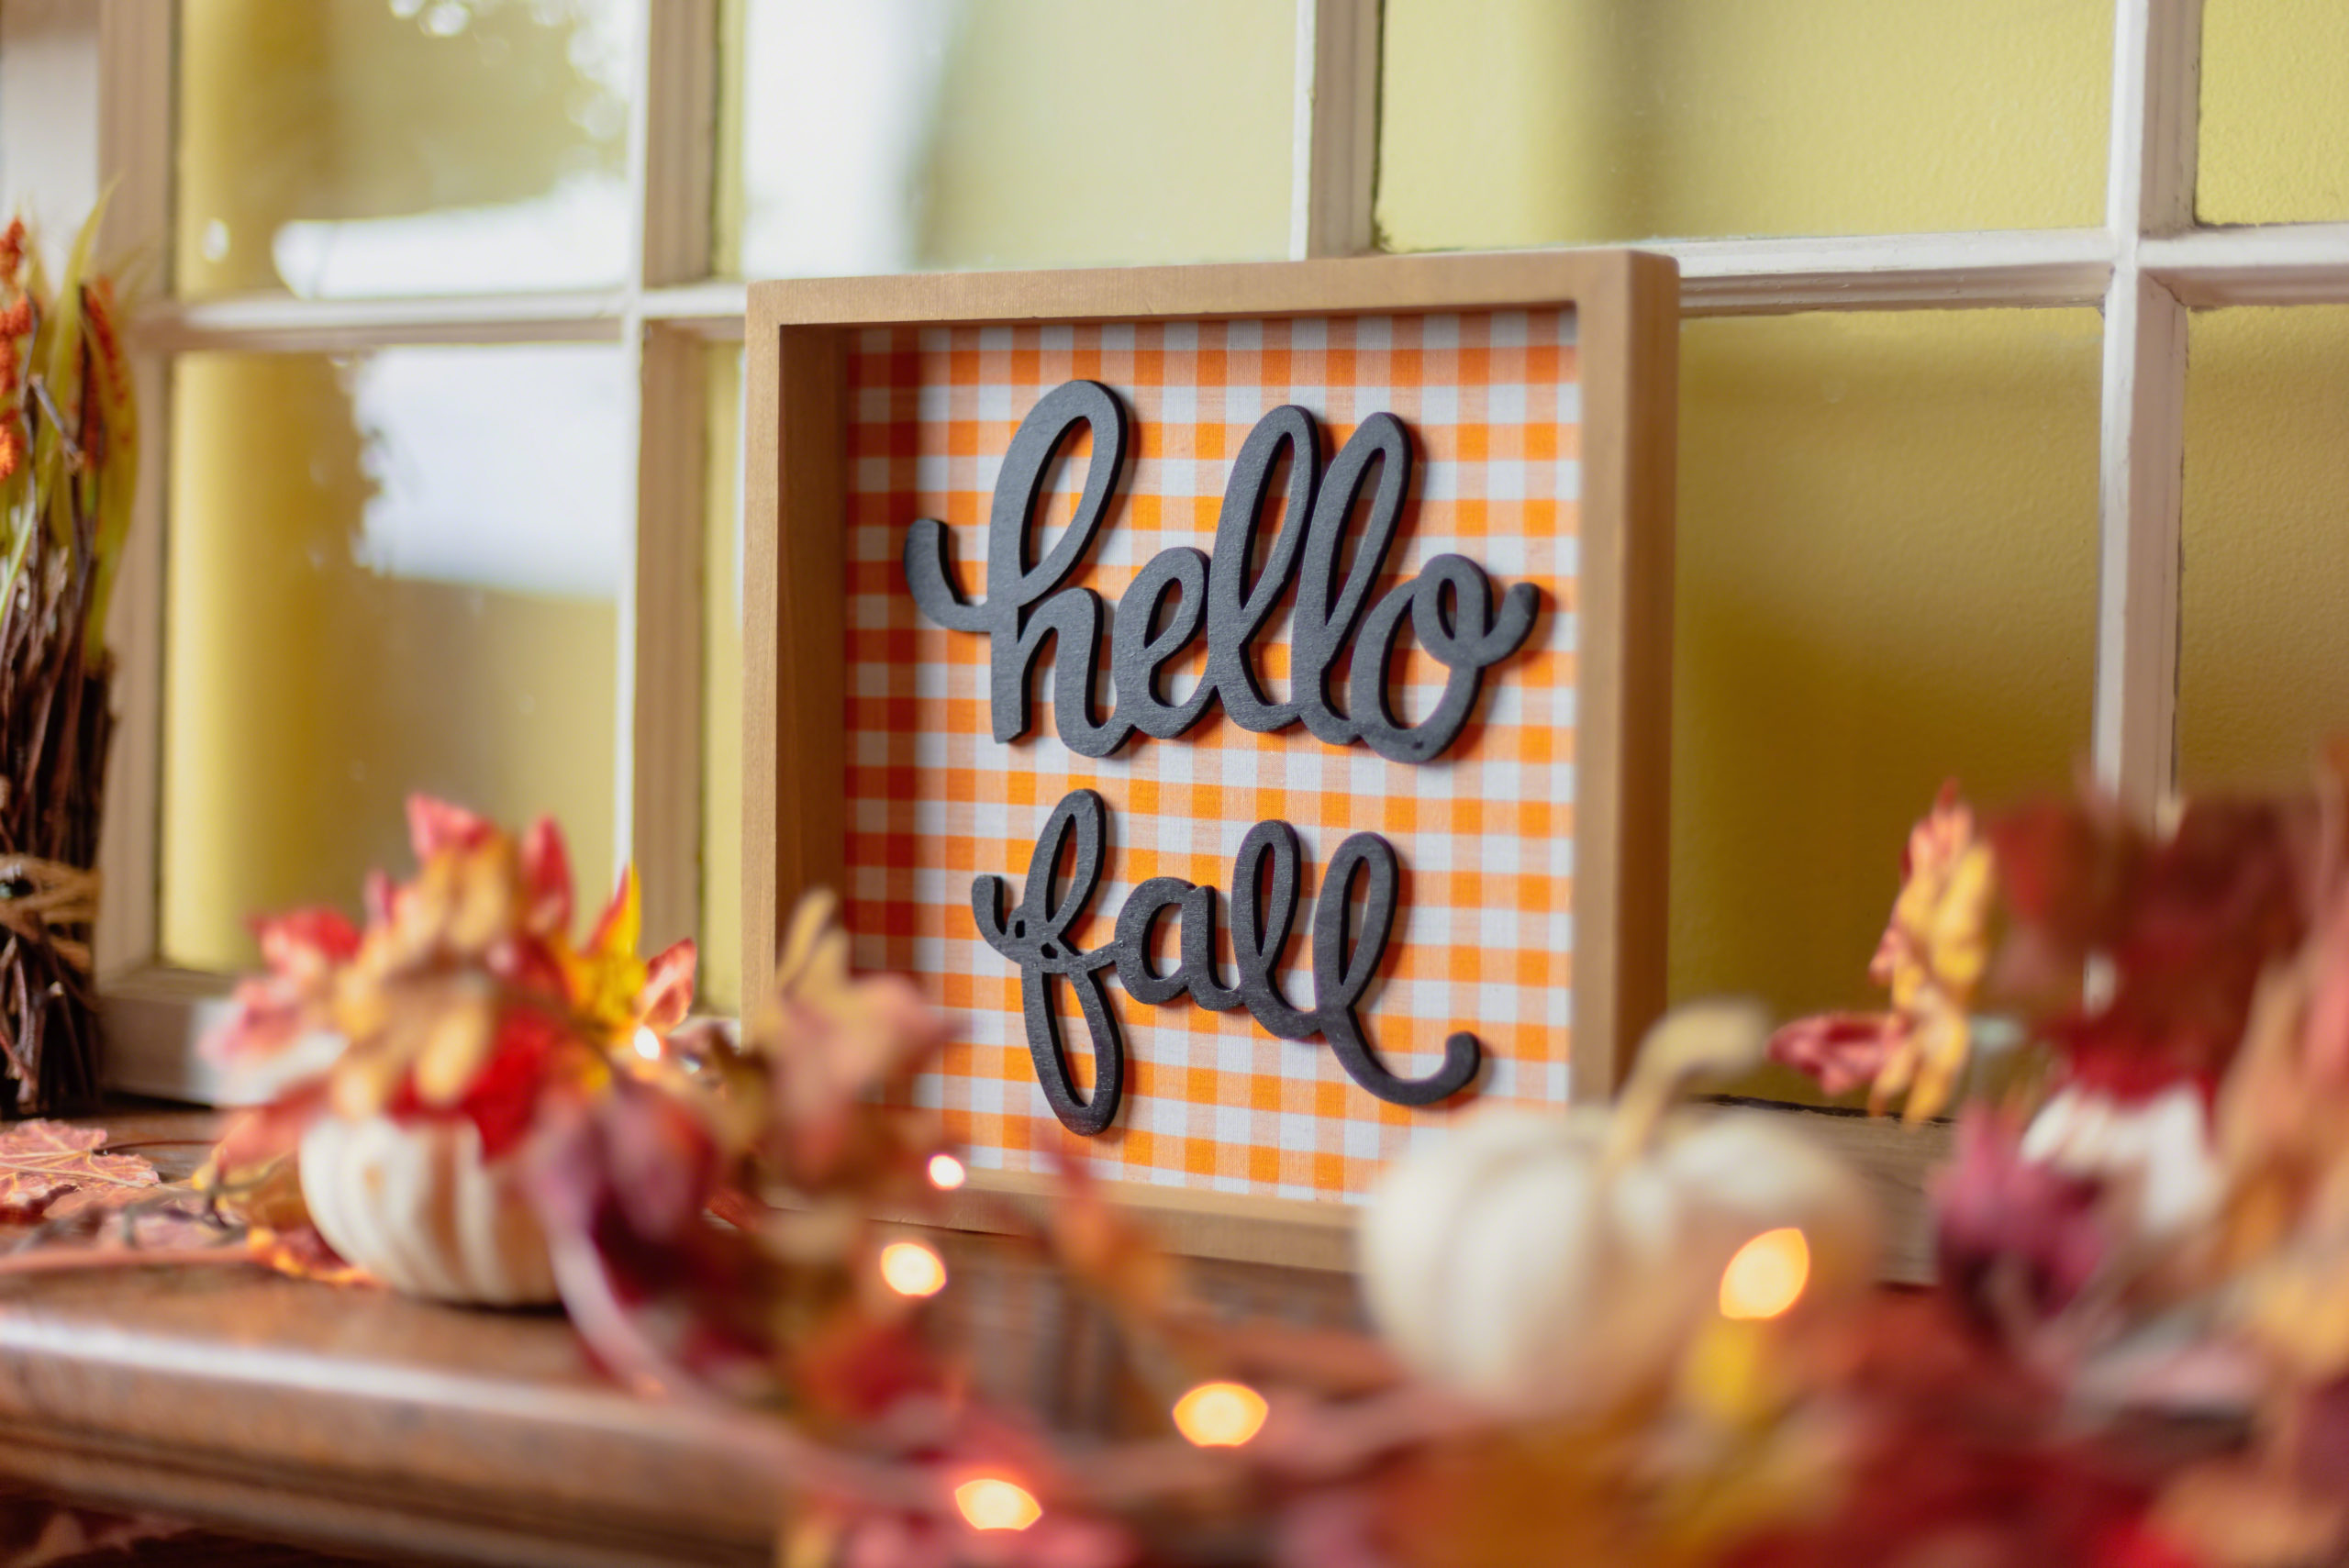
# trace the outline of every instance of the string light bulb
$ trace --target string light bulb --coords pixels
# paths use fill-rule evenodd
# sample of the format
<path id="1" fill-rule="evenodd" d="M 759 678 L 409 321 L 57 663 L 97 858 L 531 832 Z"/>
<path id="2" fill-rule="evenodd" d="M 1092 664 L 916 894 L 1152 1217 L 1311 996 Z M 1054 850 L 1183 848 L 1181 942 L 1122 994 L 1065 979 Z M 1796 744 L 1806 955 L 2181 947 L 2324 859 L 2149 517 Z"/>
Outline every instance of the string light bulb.
<path id="1" fill-rule="evenodd" d="M 967 1172 L 963 1162 L 951 1153 L 940 1152 L 931 1157 L 927 1166 L 928 1176 L 932 1185 L 941 1191 L 952 1191 L 963 1185 L 967 1178 Z"/>
<path id="2" fill-rule="evenodd" d="M 1210 1382 L 1192 1388 L 1176 1400 L 1172 1416 L 1181 1436 L 1199 1447 L 1236 1447 L 1245 1444 L 1260 1431 L 1268 1415 L 1268 1403 L 1259 1392 L 1244 1385 L 1229 1382 Z"/>
<path id="3" fill-rule="evenodd" d="M 1030 1492 L 1006 1479 L 992 1476 L 972 1479 L 956 1486 L 953 1495 L 957 1507 L 972 1529 L 982 1531 L 1025 1530 L 1041 1518 L 1041 1507 Z"/>
<path id="4" fill-rule="evenodd" d="M 927 1297 L 937 1294 L 948 1281 L 943 1262 L 934 1250 L 918 1241 L 897 1241 L 882 1248 L 878 1263 L 884 1283 L 896 1293 L 910 1297 Z"/>
<path id="5" fill-rule="evenodd" d="M 1720 1310 L 1726 1318 L 1746 1320 L 1772 1319 L 1784 1314 L 1798 1301 L 1808 1283 L 1810 1262 L 1807 1239 L 1798 1228 L 1780 1228 L 1755 1236 L 1740 1248 L 1724 1270 L 1720 1291 Z"/>

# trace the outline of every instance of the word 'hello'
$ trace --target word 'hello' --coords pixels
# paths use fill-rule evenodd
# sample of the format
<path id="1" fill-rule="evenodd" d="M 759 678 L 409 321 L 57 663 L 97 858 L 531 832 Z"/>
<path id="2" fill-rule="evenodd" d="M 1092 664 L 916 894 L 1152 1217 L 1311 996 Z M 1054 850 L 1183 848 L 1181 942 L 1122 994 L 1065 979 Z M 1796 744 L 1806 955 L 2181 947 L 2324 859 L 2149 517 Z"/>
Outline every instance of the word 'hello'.
<path id="1" fill-rule="evenodd" d="M 1354 1083 L 1383 1100 L 1409 1106 L 1431 1104 L 1465 1088 L 1478 1072 L 1482 1051 L 1473 1033 L 1450 1034 L 1441 1065 L 1424 1079 L 1398 1078 L 1379 1061 L 1354 1012 L 1386 951 L 1397 906 L 1400 862 L 1387 840 L 1368 831 L 1349 836 L 1332 855 L 1316 901 L 1310 943 L 1313 1006 L 1297 1008 L 1284 996 L 1275 972 L 1291 938 L 1299 889 L 1300 854 L 1296 828 L 1285 821 L 1259 822 L 1243 838 L 1231 869 L 1230 917 L 1236 983 L 1227 984 L 1216 972 L 1217 892 L 1172 876 L 1142 881 L 1121 907 L 1110 944 L 1089 951 L 1075 947 L 1065 933 L 1085 915 L 1101 874 L 1108 814 L 1100 795 L 1078 789 L 1060 800 L 1035 841 L 1021 897 L 1007 914 L 1005 879 L 983 874 L 972 883 L 972 906 L 982 939 L 1021 969 L 1025 1031 L 1039 1082 L 1058 1119 L 1079 1135 L 1098 1134 L 1113 1120 L 1122 1095 L 1124 1059 L 1121 1033 L 1097 972 L 1112 968 L 1128 994 L 1152 1006 L 1170 1004 L 1184 993 L 1212 1012 L 1244 1006 L 1268 1033 L 1293 1041 L 1320 1034 Z M 1090 1099 L 1079 1100 L 1065 1060 L 1051 987 L 1053 977 L 1065 978 L 1075 991 L 1091 1041 L 1096 1071 Z M 1154 925 L 1170 909 L 1179 919 L 1179 962 L 1163 973 L 1151 967 Z M 1358 876 L 1364 884 L 1364 910 L 1359 937 L 1351 931 L 1350 894 Z M 1073 837 L 1072 868 L 1061 896 L 1053 898 L 1054 869 Z"/>
<path id="2" fill-rule="evenodd" d="M 1007 449 L 990 504 L 985 602 L 964 601 L 949 569 L 949 529 L 938 519 L 916 519 L 905 538 L 904 572 L 917 606 L 939 626 L 989 637 L 992 738 L 1008 744 L 1030 729 L 1032 673 L 1047 637 L 1056 639 L 1053 715 L 1061 741 L 1083 757 L 1108 757 L 1135 732 L 1168 740 L 1193 727 L 1217 700 L 1242 729 L 1270 734 L 1297 722 L 1328 745 L 1362 741 L 1394 762 L 1424 763 L 1445 751 L 1473 711 L 1484 671 L 1523 645 L 1535 621 L 1541 594 L 1528 583 L 1509 587 L 1496 606 L 1485 572 L 1462 555 L 1441 554 L 1364 612 L 1408 495 L 1412 444 L 1400 420 L 1383 411 L 1365 419 L 1323 472 L 1316 420 L 1299 406 L 1275 407 L 1253 426 L 1232 466 L 1210 556 L 1192 547 L 1169 548 L 1151 559 L 1114 607 L 1090 588 L 1062 585 L 1082 562 L 1118 485 L 1129 433 L 1123 405 L 1101 384 L 1070 380 L 1038 400 Z M 1072 524 L 1041 562 L 1030 565 L 1036 505 L 1055 453 L 1080 424 L 1089 427 L 1093 448 Z M 1398 721 L 1388 687 L 1388 656 L 1407 620 L 1420 646 L 1449 673 L 1434 710 L 1417 725 Z M 1252 644 L 1295 578 L 1291 700 L 1268 701 L 1253 664 Z M 1270 479 L 1285 447 L 1289 458 L 1284 520 L 1252 584 L 1247 573 Z M 1160 694 L 1161 668 L 1188 647 L 1205 623 L 1206 672 L 1187 697 L 1174 702 Z M 1341 546 L 1374 466 L 1379 476 L 1352 563 L 1341 575 Z M 1112 711 L 1096 718 L 1097 669 L 1106 644 L 1117 692 Z M 1331 700 L 1332 676 L 1351 647 L 1345 712 Z"/>

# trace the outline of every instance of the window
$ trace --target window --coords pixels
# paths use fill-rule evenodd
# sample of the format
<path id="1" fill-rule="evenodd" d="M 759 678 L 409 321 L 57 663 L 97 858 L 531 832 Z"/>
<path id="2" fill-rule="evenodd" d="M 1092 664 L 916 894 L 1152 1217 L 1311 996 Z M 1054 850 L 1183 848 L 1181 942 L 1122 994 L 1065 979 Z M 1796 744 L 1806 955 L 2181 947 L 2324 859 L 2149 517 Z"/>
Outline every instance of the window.
<path id="1" fill-rule="evenodd" d="M 2143 812 L 2174 786 L 2293 776 L 2312 743 L 2340 723 L 2339 539 L 2343 302 L 2349 293 L 2349 199 L 2341 180 L 2349 17 L 2323 0 L 1997 0 L 1960 8 L 1829 0 L 1723 7 L 1688 1 L 1389 0 L 1386 7 L 1377 233 L 1387 247 L 1663 240 L 1684 274 L 1671 984 L 1675 997 L 1725 988 L 1760 993 L 1783 1011 L 1874 1003 L 1863 972 L 1891 895 L 1901 834 L 1948 774 L 1987 800 L 2060 784 L 2086 760 Z"/>
<path id="2" fill-rule="evenodd" d="M 643 879 L 648 941 L 702 936 L 709 1001 L 731 1006 L 737 984 L 740 400 L 744 276 L 951 267 L 1252 260 L 1358 246 L 1366 227 L 1369 71 L 1364 6 L 1208 0 L 1173 13 L 1149 0 L 105 0 L 97 6 L 9 0 L 0 24 L 0 193 L 43 214 L 78 210 L 118 171 L 106 241 L 166 252 L 133 338 L 155 454 L 114 639 L 121 656 L 101 951 L 117 1083 L 204 1095 L 218 1086 L 186 1048 L 251 951 L 245 914 L 297 901 L 349 902 L 364 864 L 401 860 L 398 796 L 432 786 L 508 817 L 551 807 L 567 825 L 583 890 L 632 857 Z"/>
<path id="3" fill-rule="evenodd" d="M 700 930 L 727 996 L 740 317 L 744 274 L 1219 259 L 1636 239 L 1678 257 L 1686 301 L 1674 989 L 1760 988 L 1784 1007 L 1824 1006 L 1859 984 L 1902 826 L 1949 769 L 1992 794 L 2058 776 L 2079 756 L 2148 812 L 2176 782 L 2263 769 L 2332 722 L 2332 684 L 2277 673 L 2336 664 L 2337 573 L 2321 527 L 2342 499 L 2338 304 L 2349 303 L 2349 205 L 2335 178 L 2349 60 L 2332 0 L 1991 0 L 1973 8 L 1825 0 L 1727 8 L 1683 0 L 1218 0 L 1173 11 L 1150 0 L 328 0 L 295 8 L 263 0 L 10 0 L 0 17 L 0 193 L 69 212 L 120 171 L 108 233 L 118 244 L 169 235 L 175 278 L 136 334 L 159 452 L 116 640 L 125 651 L 102 938 L 126 1083 L 201 1091 L 184 1042 L 237 950 L 225 911 L 288 895 L 308 866 L 255 866 L 222 822 L 285 823 L 263 794 L 284 763 L 230 739 L 263 695 L 205 628 L 237 624 L 217 573 L 301 583 L 379 673 L 422 649 L 460 657 L 473 681 L 404 665 L 417 700 L 542 757 L 557 735 L 577 777 L 491 781 L 588 825 L 583 873 L 631 854 L 644 873 L 651 939 Z M 581 494 L 515 534 L 553 539 L 502 557 L 450 518 L 448 442 L 469 439 L 469 495 Z M 269 697 L 320 715 L 301 765 L 339 767 L 362 799 L 385 728 L 326 734 L 350 694 L 284 673 Z M 326 540 L 277 530 L 272 488 L 343 485 L 344 526 Z M 502 450 L 482 427 L 511 406 L 560 407 L 581 449 Z M 338 453 L 269 437 L 306 418 L 372 436 Z M 268 90 L 272 61 L 301 61 L 300 93 Z"/>

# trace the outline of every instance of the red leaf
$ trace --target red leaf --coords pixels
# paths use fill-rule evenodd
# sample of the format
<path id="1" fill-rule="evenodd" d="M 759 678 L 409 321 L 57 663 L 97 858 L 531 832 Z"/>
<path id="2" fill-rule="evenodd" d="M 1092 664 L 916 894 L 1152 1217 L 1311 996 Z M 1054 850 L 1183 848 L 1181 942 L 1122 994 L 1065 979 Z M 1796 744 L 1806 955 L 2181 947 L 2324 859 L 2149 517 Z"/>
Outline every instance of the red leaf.
<path id="1" fill-rule="evenodd" d="M 573 914 L 573 888 L 563 837 L 551 817 L 540 818 L 529 830 L 520 845 L 519 861 L 529 905 L 526 925 L 534 932 L 568 934 Z"/>
<path id="2" fill-rule="evenodd" d="M 370 925 L 389 925 L 395 917 L 398 885 L 388 873 L 378 868 L 369 870 L 363 880 L 363 907 Z"/>
<path id="3" fill-rule="evenodd" d="M 2156 840 L 2126 821 L 2109 799 L 2043 801 L 2007 813 L 1988 827 L 2013 927 L 1994 974 L 1993 990 L 2038 1016 L 2043 1033 L 2064 1051 L 2072 1077 L 2131 1098 L 2154 1093 L 2182 1078 L 2209 1078 L 2223 1073 L 2243 1034 L 2258 976 L 2299 949 L 2310 920 L 2306 870 L 2317 829 L 2309 800 L 2211 799 L 2190 802 L 2169 834 Z M 2081 1006 L 2079 978 L 2097 954 L 2109 960 L 2114 982 L 2110 997 L 2091 1011 Z"/>
<path id="4" fill-rule="evenodd" d="M 658 1035 L 666 1036 L 684 1023 L 691 1008 L 698 951 L 694 940 L 687 938 L 661 951 L 648 965 L 648 977 L 639 1003 L 642 1024 Z"/>
<path id="5" fill-rule="evenodd" d="M 2021 1159 L 2019 1130 L 2007 1118 L 1977 1109 L 1958 1120 L 1954 1162 L 1932 1183 L 1940 1278 L 1959 1301 L 1995 1318 L 1989 1303 L 2022 1298 L 2017 1305 L 2051 1315 L 2069 1304 L 2104 1262 L 2110 1246 L 2098 1216 L 2099 1184 Z"/>
<path id="6" fill-rule="evenodd" d="M 1770 1040 L 1767 1052 L 1772 1060 L 1811 1075 L 1831 1096 L 1875 1081 L 1898 1041 L 1914 1025 L 1898 1015 L 1838 1013 L 1797 1019 L 1779 1029 Z"/>
<path id="7" fill-rule="evenodd" d="M 112 1562 L 162 1561 L 178 1551 L 128 1555 L 139 1543 L 190 1533 L 194 1527 L 161 1516 L 112 1514 L 27 1494 L 0 1497 L 0 1560 L 13 1568 L 31 1568 L 95 1557 Z"/>
<path id="8" fill-rule="evenodd" d="M 210 1167 L 217 1173 L 232 1177 L 251 1172 L 295 1152 L 309 1124 L 326 1108 L 329 1080 L 316 1076 L 286 1086 L 274 1101 L 248 1110 L 228 1128 L 216 1145 Z"/>
<path id="9" fill-rule="evenodd" d="M 461 806 L 420 794 L 408 796 L 407 807 L 412 850 L 420 863 L 444 849 L 466 849 L 477 846 L 495 836 L 497 828 L 489 820 Z"/>
<path id="10" fill-rule="evenodd" d="M 264 962 L 273 970 L 284 971 L 317 965 L 322 962 L 346 962 L 357 956 L 362 940 L 360 930 L 338 910 L 321 907 L 299 910 L 254 921 L 254 930 Z"/>
<path id="11" fill-rule="evenodd" d="M 589 1265 L 564 1273 L 562 1289 L 575 1328 L 598 1362 L 629 1379 L 690 1377 L 724 1383 L 756 1373 L 774 1348 L 774 1263 L 747 1234 L 705 1222 L 703 1212 L 720 1178 L 720 1155 L 696 1114 L 674 1096 L 622 1075 L 607 1094 L 583 1097 L 552 1096 L 543 1104 L 526 1170 L 534 1206 L 559 1257 L 569 1254 Z"/>
<path id="12" fill-rule="evenodd" d="M 236 1012 L 200 1043 L 200 1053 L 212 1062 L 227 1063 L 271 1055 L 294 1044 L 306 1029 L 318 1026 L 331 994 L 334 970 L 357 957 L 362 934 L 347 918 L 333 909 L 313 908 L 255 921 L 253 927 L 269 972 L 239 981 L 235 989 Z"/>
<path id="13" fill-rule="evenodd" d="M 161 1183 L 150 1163 L 134 1155 L 101 1153 L 107 1136 L 103 1129 L 75 1128 L 46 1119 L 17 1123 L 0 1133 L 0 1218 L 22 1220 L 35 1219 L 72 1194 L 77 1208 L 127 1204 Z"/>
<path id="14" fill-rule="evenodd" d="M 404 1081 L 385 1109 L 395 1119 L 429 1119 L 459 1115 L 473 1121 L 481 1138 L 484 1159 L 493 1162 L 520 1143 L 532 1129 L 553 1059 L 568 1039 L 562 1024 L 533 1006 L 512 1006 L 502 1015 L 489 1058 L 453 1106 L 427 1106 L 416 1087 L 412 1075 Z"/>

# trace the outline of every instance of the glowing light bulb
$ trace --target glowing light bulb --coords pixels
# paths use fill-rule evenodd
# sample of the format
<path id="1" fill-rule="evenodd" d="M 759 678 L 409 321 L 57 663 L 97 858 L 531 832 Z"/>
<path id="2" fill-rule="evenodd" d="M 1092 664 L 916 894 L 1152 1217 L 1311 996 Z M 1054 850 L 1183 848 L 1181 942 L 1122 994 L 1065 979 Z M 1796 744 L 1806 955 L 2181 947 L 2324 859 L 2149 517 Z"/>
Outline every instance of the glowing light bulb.
<path id="1" fill-rule="evenodd" d="M 1724 1271 L 1720 1292 L 1720 1308 L 1724 1317 L 1734 1319 L 1766 1319 L 1780 1316 L 1797 1304 L 1806 1286 L 1809 1271 L 1809 1249 L 1801 1229 L 1783 1227 L 1753 1237 L 1736 1252 Z"/>
<path id="2" fill-rule="evenodd" d="M 883 1279 L 891 1290 L 910 1297 L 928 1297 L 942 1289 L 947 1280 L 946 1269 L 937 1251 L 916 1241 L 896 1241 L 883 1248 L 878 1263 Z"/>
<path id="3" fill-rule="evenodd" d="M 964 1519 L 975 1530 L 1025 1530 L 1041 1516 L 1041 1507 L 1030 1493 L 1010 1481 L 997 1477 L 984 1477 L 963 1483 L 954 1488 L 954 1500 Z"/>
<path id="4" fill-rule="evenodd" d="M 632 1044 L 635 1054 L 646 1062 L 658 1062 L 662 1054 L 662 1043 L 658 1035 L 648 1027 L 640 1026 L 635 1032 Z"/>
<path id="5" fill-rule="evenodd" d="M 932 1156 L 928 1164 L 928 1176 L 932 1185 L 942 1191 L 951 1191 L 960 1188 L 967 1178 L 967 1172 L 963 1163 L 952 1154 L 941 1152 Z"/>
<path id="6" fill-rule="evenodd" d="M 1247 1443 L 1263 1428 L 1268 1413 L 1267 1400 L 1254 1389 L 1237 1383 L 1215 1382 L 1195 1386 L 1180 1397 L 1173 1408 L 1173 1419 L 1183 1438 L 1197 1446 L 1236 1447 Z"/>

